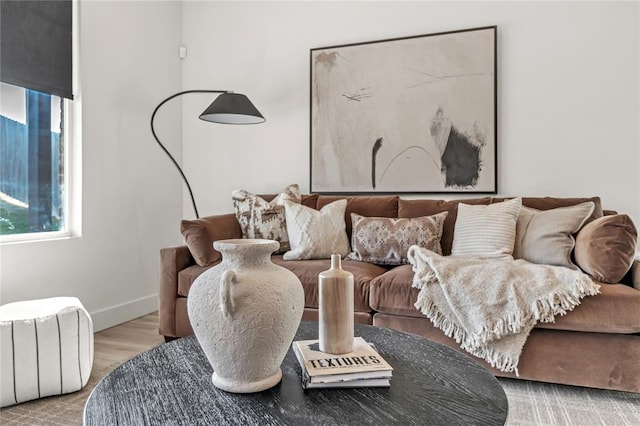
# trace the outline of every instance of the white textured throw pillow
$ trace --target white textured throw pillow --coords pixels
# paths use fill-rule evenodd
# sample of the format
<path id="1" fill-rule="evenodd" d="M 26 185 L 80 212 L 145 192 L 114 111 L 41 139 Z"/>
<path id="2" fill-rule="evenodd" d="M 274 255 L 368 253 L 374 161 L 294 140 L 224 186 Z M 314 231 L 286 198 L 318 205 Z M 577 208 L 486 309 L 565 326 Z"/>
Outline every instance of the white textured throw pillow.
<path id="1" fill-rule="evenodd" d="M 319 211 L 305 206 L 287 201 L 284 202 L 287 231 L 289 239 L 290 249 L 282 256 L 286 260 L 321 259 L 330 258 L 331 254 L 339 254 L 345 257 L 351 250 L 346 232 L 345 215 L 347 200 L 339 200 L 326 205 Z"/>
<path id="2" fill-rule="evenodd" d="M 451 255 L 493 257 L 507 257 L 512 256 L 515 242 L 517 218 L 522 205 L 521 197 L 490 205 L 469 205 L 462 203 L 458 203 L 458 213 L 456 221 Z"/>

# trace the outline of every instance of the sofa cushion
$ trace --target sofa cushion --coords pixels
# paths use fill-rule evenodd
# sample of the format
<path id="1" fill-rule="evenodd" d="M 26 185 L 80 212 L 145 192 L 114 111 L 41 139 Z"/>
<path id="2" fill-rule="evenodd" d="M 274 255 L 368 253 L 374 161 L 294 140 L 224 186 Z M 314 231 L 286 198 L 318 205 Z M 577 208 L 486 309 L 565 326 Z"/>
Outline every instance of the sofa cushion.
<path id="1" fill-rule="evenodd" d="M 521 198 L 516 198 L 505 202 L 488 205 L 468 205 L 461 202 L 458 206 L 458 215 L 455 225 L 453 244 L 451 251 L 452 255 L 479 256 L 495 258 L 506 257 L 512 257 L 516 235 L 516 225 L 521 207 Z"/>
<path id="2" fill-rule="evenodd" d="M 599 281 L 609 283 L 619 283 L 631 267 L 635 257 L 638 233 L 635 226 L 629 216 L 622 214 L 617 214 L 596 219 L 582 228 L 577 235 L 574 253 L 576 264 L 584 271 Z"/>
<path id="3" fill-rule="evenodd" d="M 301 200 L 300 204 L 304 205 L 311 208 L 317 208 L 317 202 L 319 195 L 317 194 L 305 194 L 301 195 Z"/>
<path id="4" fill-rule="evenodd" d="M 448 213 L 443 212 L 435 215 L 413 218 L 395 218 L 365 217 L 352 212 L 351 216 L 353 227 L 351 242 L 352 252 L 348 255 L 349 259 L 383 265 L 395 265 L 408 264 L 407 253 L 410 246 L 417 245 L 442 255 L 440 242 L 444 221 Z"/>
<path id="5" fill-rule="evenodd" d="M 318 292 L 317 290 L 319 273 L 330 269 L 330 260 L 326 259 L 318 260 L 287 261 L 280 255 L 273 255 L 272 262 L 286 268 L 296 274 L 302 283 L 305 295 L 305 308 L 318 308 Z M 359 312 L 370 312 L 369 301 L 369 293 L 370 281 L 374 278 L 385 273 L 388 269 L 368 263 L 353 261 L 346 259 L 342 261 L 342 268 L 347 271 L 351 272 L 354 276 L 354 311 Z"/>
<path id="6" fill-rule="evenodd" d="M 344 214 L 347 202 L 346 200 L 338 200 L 317 210 L 295 203 L 285 201 L 284 205 L 285 209 L 287 231 L 289 238 L 290 250 L 283 254 L 285 260 L 322 259 L 330 258 L 332 254 L 339 254 L 344 257 L 349 253 L 350 249 L 349 243 L 345 229 L 345 223 Z"/>
<path id="7" fill-rule="evenodd" d="M 241 238 L 242 234 L 239 224 L 234 214 L 228 214 L 224 215 L 211 216 L 193 220 L 182 220 L 180 229 L 191 254 L 198 265 L 203 266 L 210 266 L 221 259 L 221 254 L 213 248 L 213 242 L 224 239 Z"/>
<path id="8" fill-rule="evenodd" d="M 346 230 L 349 240 L 351 239 L 352 231 L 351 213 L 355 213 L 367 217 L 389 217 L 394 218 L 398 217 L 398 196 L 339 196 L 319 195 L 317 201 L 316 209 L 320 209 L 326 205 L 337 200 L 343 199 L 347 199 L 347 205 L 345 213 Z M 430 214 L 422 214 L 421 217 Z"/>
<path id="9" fill-rule="evenodd" d="M 556 317 L 555 323 L 538 324 L 537 328 L 542 328 L 572 331 L 600 333 L 616 333 L 625 334 L 640 333 L 640 291 L 624 284 L 603 284 L 600 288 L 601 293 L 594 296 L 585 297 L 580 305 L 564 316 Z"/>
<path id="10" fill-rule="evenodd" d="M 445 219 L 441 241 L 441 245 L 443 254 L 447 255 L 451 254 L 451 249 L 453 240 L 455 223 L 457 218 L 457 209 L 458 203 L 463 202 L 469 205 L 487 205 L 491 203 L 491 197 L 485 197 L 481 198 L 477 198 L 453 200 L 440 200 L 426 199 L 412 200 L 398 199 L 398 217 L 403 218 L 410 218 L 433 215 L 442 212 L 448 212 L 447 218 Z"/>
<path id="11" fill-rule="evenodd" d="M 288 201 L 296 203 L 300 203 L 301 199 L 299 192 L 299 188 L 297 184 L 293 184 L 286 187 L 284 191 L 276 196 L 273 200 L 268 201 L 257 195 L 245 190 L 236 190 L 232 192 L 232 198 L 236 217 L 241 227 L 243 238 L 257 238 L 274 240 L 279 242 L 280 246 L 275 253 L 281 253 L 289 250 L 289 244 L 285 218 L 284 202 Z"/>
<path id="12" fill-rule="evenodd" d="M 580 269 L 571 261 L 571 255 L 575 245 L 573 234 L 577 233 L 592 213 L 594 208 L 594 203 L 590 201 L 576 205 L 551 209 L 544 211 L 523 207 L 518 218 L 517 231 L 514 253 L 514 258 L 526 260 L 533 263 L 567 267 L 576 270 Z"/>
<path id="13" fill-rule="evenodd" d="M 310 207 L 315 209 L 317 204 L 318 194 L 312 193 L 314 194 L 301 194 L 300 204 Z M 258 196 L 262 198 L 266 201 L 271 201 L 275 199 L 279 194 L 258 194 Z"/>
<path id="14" fill-rule="evenodd" d="M 600 333 L 640 333 L 640 291 L 623 284 L 601 285 L 601 294 L 584 298 L 579 306 L 564 316 L 558 316 L 555 323 L 540 323 L 535 327 L 561 330 Z M 412 287 L 413 272 L 410 265 L 404 265 L 395 268 L 372 280 L 370 290 L 370 303 L 373 310 L 379 312 L 394 315 L 427 318 L 415 308 L 414 304 L 420 291 Z"/>
<path id="15" fill-rule="evenodd" d="M 382 275 L 375 278 L 371 281 L 370 296 L 369 300 L 371 308 L 375 311 L 389 314 L 425 318 L 414 306 L 420 290 L 412 287 L 412 282 L 414 274 L 412 270 L 412 265 L 402 265 L 392 269 Z"/>

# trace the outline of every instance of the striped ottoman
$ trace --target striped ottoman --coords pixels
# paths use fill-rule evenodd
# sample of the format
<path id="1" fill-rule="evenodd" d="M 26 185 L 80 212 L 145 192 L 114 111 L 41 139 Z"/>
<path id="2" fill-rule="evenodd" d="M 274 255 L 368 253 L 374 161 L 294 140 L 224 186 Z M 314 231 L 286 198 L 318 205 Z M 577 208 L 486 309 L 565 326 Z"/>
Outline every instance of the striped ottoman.
<path id="1" fill-rule="evenodd" d="M 10 303 L 0 307 L 0 406 L 4 407 L 47 396 L 63 394 L 80 390 L 87 383 L 92 369 L 94 344 L 92 320 L 80 301 L 74 297 L 56 297 L 51 298 Z"/>

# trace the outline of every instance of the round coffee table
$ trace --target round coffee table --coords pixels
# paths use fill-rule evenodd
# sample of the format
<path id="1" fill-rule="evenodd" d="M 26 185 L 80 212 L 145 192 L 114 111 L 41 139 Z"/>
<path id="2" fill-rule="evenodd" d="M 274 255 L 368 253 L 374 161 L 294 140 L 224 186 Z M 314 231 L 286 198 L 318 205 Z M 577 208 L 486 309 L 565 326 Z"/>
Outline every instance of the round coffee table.
<path id="1" fill-rule="evenodd" d="M 356 324 L 355 334 L 376 345 L 377 350 L 394 368 L 390 388 L 302 389 L 300 368 L 293 351 L 289 350 L 282 365 L 283 380 L 271 389 L 253 394 L 233 394 L 215 388 L 211 381 L 212 369 L 194 336 L 178 339 L 149 350 L 124 363 L 109 374 L 96 386 L 87 401 L 84 412 L 84 425 L 165 425 L 282 425 L 314 424 L 329 425 L 395 424 L 412 425 L 504 425 L 507 415 L 507 399 L 501 386 L 489 371 L 464 354 L 419 336 L 388 329 Z M 294 340 L 318 339 L 318 322 L 302 322 Z"/>

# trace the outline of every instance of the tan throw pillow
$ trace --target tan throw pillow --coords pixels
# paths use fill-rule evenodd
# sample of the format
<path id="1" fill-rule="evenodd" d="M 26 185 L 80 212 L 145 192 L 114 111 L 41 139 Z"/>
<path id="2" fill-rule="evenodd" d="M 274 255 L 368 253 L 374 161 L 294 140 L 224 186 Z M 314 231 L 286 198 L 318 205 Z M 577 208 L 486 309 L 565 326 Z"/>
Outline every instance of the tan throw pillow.
<path id="1" fill-rule="evenodd" d="M 287 230 L 289 238 L 290 250 L 283 255 L 284 260 L 322 259 L 330 258 L 331 254 L 339 254 L 344 257 L 349 253 L 350 249 L 348 238 L 346 233 L 345 216 L 345 211 L 347 204 L 347 200 L 338 200 L 325 206 L 319 211 L 305 206 L 287 201 L 284 202 Z"/>
<path id="2" fill-rule="evenodd" d="M 575 270 L 579 268 L 571 261 L 571 254 L 575 245 L 575 241 L 572 234 L 577 233 L 593 212 L 595 206 L 593 202 L 585 202 L 577 205 L 542 211 L 526 207 L 522 208 L 517 222 L 516 241 L 514 251 L 514 258 L 523 259 L 533 263 L 568 267 Z"/>
<path id="3" fill-rule="evenodd" d="M 455 255 L 493 257 L 510 257 L 513 252 L 516 233 L 516 224 L 521 205 L 521 198 L 516 198 L 511 200 L 489 205 L 469 205 L 462 203 L 458 203 L 458 213 L 455 225 L 451 254 Z"/>
<path id="4" fill-rule="evenodd" d="M 444 212 L 435 215 L 415 218 L 399 218 L 365 217 L 351 212 L 352 230 L 351 245 L 353 250 L 347 257 L 348 259 L 384 265 L 399 265 L 408 263 L 407 254 L 408 248 L 414 244 L 432 251 L 438 254 L 442 254 L 440 241 L 442 235 L 443 225 L 448 213 Z"/>
<path id="5" fill-rule="evenodd" d="M 587 224 L 577 233 L 574 254 L 576 264 L 585 272 L 600 282 L 609 283 L 619 283 L 632 266 L 636 251 L 638 232 L 630 217 L 624 214 L 617 214 L 602 217 Z"/>
<path id="6" fill-rule="evenodd" d="M 232 192 L 232 196 L 236 217 L 241 227 L 243 238 L 255 238 L 275 240 L 280 243 L 280 249 L 275 253 L 283 253 L 289 249 L 289 245 L 285 220 L 284 203 L 286 201 L 297 203 L 301 203 L 301 197 L 299 193 L 299 188 L 297 184 L 291 184 L 284 191 L 269 202 L 257 195 L 244 190 L 237 190 Z"/>

